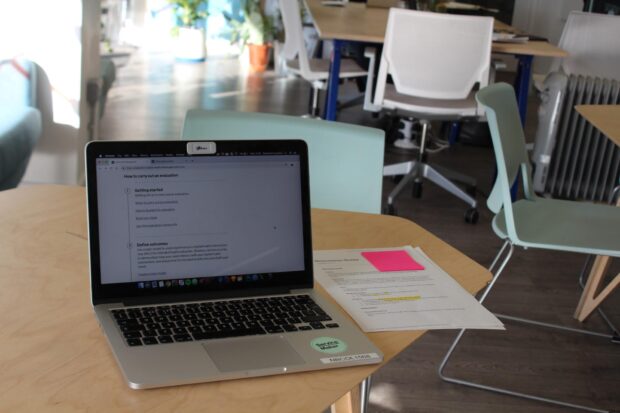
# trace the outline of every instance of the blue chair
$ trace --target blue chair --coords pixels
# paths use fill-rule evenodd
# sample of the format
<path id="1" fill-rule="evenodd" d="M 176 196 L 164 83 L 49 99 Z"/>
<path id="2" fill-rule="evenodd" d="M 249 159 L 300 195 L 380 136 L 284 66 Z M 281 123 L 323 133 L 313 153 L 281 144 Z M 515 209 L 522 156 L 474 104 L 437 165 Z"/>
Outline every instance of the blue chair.
<path id="1" fill-rule="evenodd" d="M 384 132 L 377 129 L 347 124 L 273 114 L 224 111 L 210 111 L 199 109 L 194 109 L 187 112 L 182 132 L 181 138 L 190 140 L 245 139 L 302 139 L 307 143 L 309 154 L 311 197 L 311 207 L 372 213 L 380 213 L 384 144 Z"/>
<path id="2" fill-rule="evenodd" d="M 36 84 L 36 72 L 34 63 L 28 61 L 11 59 L 0 62 L 0 190 L 15 188 L 20 182 L 26 170 L 32 152 L 42 132 L 41 113 L 35 108 Z"/>
<path id="3" fill-rule="evenodd" d="M 504 83 L 497 83 L 480 90 L 476 96 L 477 101 L 485 108 L 493 143 L 498 173 L 496 181 L 487 202 L 489 209 L 496 214 L 492 223 L 493 231 L 505 242 L 488 270 L 495 272 L 492 280 L 481 296 L 480 302 L 484 301 L 511 258 L 515 246 L 525 248 L 535 248 L 616 257 L 620 257 L 620 207 L 536 197 L 532 189 L 531 170 L 517 104 L 512 86 Z M 443 370 L 465 331 L 461 330 L 439 367 L 439 375 L 445 381 L 508 395 L 590 411 L 607 412 L 599 409 L 481 384 L 445 376 Z M 495 314 L 502 319 L 573 332 L 605 337 L 616 341 L 620 336 L 616 330 L 613 334 L 604 334 L 500 314 Z M 520 174 L 522 179 L 525 198 L 512 203 L 510 192 L 511 185 Z"/>

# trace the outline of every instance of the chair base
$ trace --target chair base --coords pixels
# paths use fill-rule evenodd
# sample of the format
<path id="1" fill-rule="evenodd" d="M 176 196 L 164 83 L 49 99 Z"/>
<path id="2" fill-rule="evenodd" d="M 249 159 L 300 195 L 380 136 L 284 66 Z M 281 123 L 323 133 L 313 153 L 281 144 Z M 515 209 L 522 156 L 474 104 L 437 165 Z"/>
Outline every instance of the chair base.
<path id="1" fill-rule="evenodd" d="M 397 164 L 388 165 L 383 168 L 383 176 L 404 176 L 397 185 L 390 193 L 387 198 L 386 213 L 395 214 L 394 200 L 410 182 L 414 182 L 414 194 L 420 197 L 422 180 L 424 177 L 463 201 L 471 207 L 464 216 L 467 223 L 476 223 L 478 219 L 477 202 L 474 197 L 476 185 L 476 181 L 472 178 L 463 174 L 435 165 L 426 162 L 426 140 L 430 122 L 426 120 L 420 120 L 422 131 L 419 148 L 420 152 L 417 159 Z M 397 147 L 408 149 L 413 149 L 418 147 L 412 139 L 412 120 L 403 120 L 404 125 L 401 131 L 404 137 L 394 142 Z M 469 192 L 459 187 L 456 183 L 462 184 L 469 188 Z"/>
<path id="2" fill-rule="evenodd" d="M 458 384 L 479 389 L 526 399 L 576 409 L 592 412 L 603 413 L 613 413 L 613 411 L 586 406 L 538 396 L 526 393 L 517 392 L 509 389 L 485 385 L 448 376 L 443 373 L 444 369 L 466 330 L 462 329 L 459 333 L 446 354 L 439 367 L 438 372 L 439 377 L 443 380 L 454 384 Z M 494 314 L 500 318 L 538 326 L 557 329 L 572 332 L 597 336 L 607 338 L 614 342 L 617 336 L 613 334 L 605 334 L 582 329 L 576 329 L 554 324 L 500 314 Z M 508 246 L 509 248 L 492 279 L 480 298 L 479 302 L 482 303 L 489 293 L 497 280 L 505 268 L 513 253 L 514 249 L 514 245 L 509 240 L 505 242 L 489 268 L 489 271 L 493 271 Z"/>

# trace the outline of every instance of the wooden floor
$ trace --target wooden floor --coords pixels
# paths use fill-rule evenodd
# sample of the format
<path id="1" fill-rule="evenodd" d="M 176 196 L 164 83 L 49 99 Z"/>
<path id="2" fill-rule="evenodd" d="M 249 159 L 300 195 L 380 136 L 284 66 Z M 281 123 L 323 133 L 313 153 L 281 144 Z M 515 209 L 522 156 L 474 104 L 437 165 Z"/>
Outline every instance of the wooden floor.
<path id="1" fill-rule="evenodd" d="M 301 80 L 276 76 L 273 72 L 257 75 L 245 75 L 236 60 L 227 59 L 211 60 L 203 64 L 182 64 L 165 55 L 133 56 L 129 64 L 119 69 L 101 124 L 101 138 L 106 139 L 178 139 L 185 113 L 189 108 L 226 109 L 300 115 L 307 111 L 309 85 Z M 603 339 L 507 323 L 507 332 L 468 332 L 447 370 L 450 375 L 477 380 L 485 384 L 511 386 L 516 390 L 606 409 L 620 410 L 620 346 Z M 429 333 L 373 376 L 369 412 L 522 412 L 553 413 L 573 410 L 490 393 L 442 382 L 435 372 L 456 331 L 437 331 Z M 424 185 L 422 199 L 414 199 L 407 190 L 396 200 L 398 214 L 416 222 L 487 267 L 501 244 L 490 228 L 492 215 L 484 205 L 484 197 L 490 190 L 494 170 L 492 148 L 458 145 L 433 157 L 435 162 L 473 176 L 478 180 L 480 220 L 477 225 L 466 224 L 462 218 L 467 206 L 431 184 Z M 580 294 L 577 279 L 586 257 L 576 254 L 517 250 L 507 269 L 486 302 L 488 308 L 495 311 L 578 327 L 572 316 Z M 358 106 L 342 111 L 338 120 L 372 126 L 381 125 L 381 119 L 374 119 Z M 620 325 L 620 295 L 617 291 L 604 306 L 611 318 Z M 532 98 L 526 130 L 531 137 L 536 121 L 536 98 Z M 385 158 L 387 163 L 407 160 L 409 156 L 388 147 Z M 584 325 L 594 330 L 607 332 L 597 314 Z M 384 196 L 395 186 L 391 180 L 384 179 Z"/>

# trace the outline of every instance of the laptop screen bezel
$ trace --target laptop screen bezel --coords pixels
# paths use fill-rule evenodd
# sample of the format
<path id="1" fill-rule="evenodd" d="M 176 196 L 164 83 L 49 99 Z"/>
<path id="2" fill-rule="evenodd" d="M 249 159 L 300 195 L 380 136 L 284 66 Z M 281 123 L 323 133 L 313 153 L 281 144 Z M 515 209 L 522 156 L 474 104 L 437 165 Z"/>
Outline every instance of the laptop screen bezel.
<path id="1" fill-rule="evenodd" d="M 219 140 L 189 141 L 100 141 L 90 142 L 85 149 L 88 222 L 91 288 L 91 296 L 93 305 L 105 303 L 134 301 L 141 302 L 163 302 L 184 299 L 190 300 L 265 294 L 313 287 L 310 192 L 308 158 L 307 146 L 304 140 L 286 140 L 245 140 L 223 141 Z M 100 247 L 96 160 L 101 157 L 138 157 L 147 155 L 160 156 L 218 156 L 223 152 L 228 153 L 264 154 L 275 155 L 295 154 L 300 156 L 300 182 L 302 214 L 304 270 L 277 273 L 267 278 L 249 282 L 221 283 L 211 283 L 207 285 L 193 285 L 176 289 L 157 288 L 143 289 L 135 287 L 137 283 L 103 284 L 101 278 Z M 215 142 L 216 152 L 208 154 L 192 155 L 187 153 L 188 142 Z"/>

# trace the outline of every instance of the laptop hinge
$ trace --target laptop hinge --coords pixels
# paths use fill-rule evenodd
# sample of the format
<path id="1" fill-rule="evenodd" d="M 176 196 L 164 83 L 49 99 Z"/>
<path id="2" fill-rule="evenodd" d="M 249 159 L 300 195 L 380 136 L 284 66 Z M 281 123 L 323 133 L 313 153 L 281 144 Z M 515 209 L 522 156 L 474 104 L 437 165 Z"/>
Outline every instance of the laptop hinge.
<path id="1" fill-rule="evenodd" d="M 131 297 L 113 300 L 117 302 L 121 301 L 126 306 L 165 304 L 177 302 L 197 301 L 218 300 L 223 299 L 238 298 L 284 294 L 290 293 L 292 289 L 283 287 L 270 287 L 270 288 L 235 291 L 227 291 L 187 293 L 172 295 L 163 295 L 155 297 Z"/>

